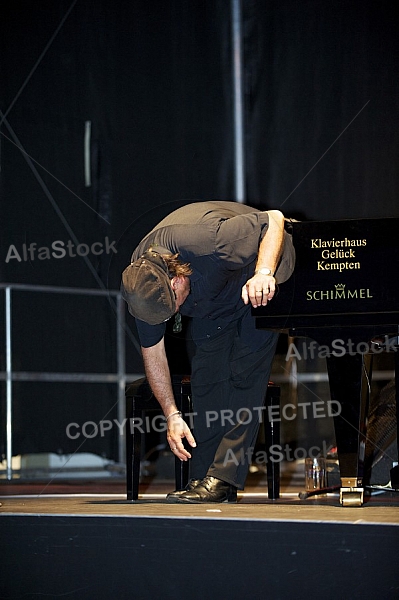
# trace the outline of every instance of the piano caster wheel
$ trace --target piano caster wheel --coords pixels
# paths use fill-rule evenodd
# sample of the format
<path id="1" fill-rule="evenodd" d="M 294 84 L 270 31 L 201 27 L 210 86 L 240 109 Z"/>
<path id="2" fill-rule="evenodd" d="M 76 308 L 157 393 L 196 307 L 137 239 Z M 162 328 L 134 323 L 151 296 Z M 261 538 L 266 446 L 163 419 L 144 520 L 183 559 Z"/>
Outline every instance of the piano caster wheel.
<path id="1" fill-rule="evenodd" d="M 350 489 L 341 488 L 340 493 L 340 502 L 343 507 L 358 507 L 363 505 L 363 488 L 348 488 Z"/>

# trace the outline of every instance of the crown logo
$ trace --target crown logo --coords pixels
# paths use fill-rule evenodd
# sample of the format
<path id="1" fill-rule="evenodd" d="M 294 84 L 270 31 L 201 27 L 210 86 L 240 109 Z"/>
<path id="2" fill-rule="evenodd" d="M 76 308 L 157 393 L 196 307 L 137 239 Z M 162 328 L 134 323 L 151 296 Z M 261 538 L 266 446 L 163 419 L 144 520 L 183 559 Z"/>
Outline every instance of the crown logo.
<path id="1" fill-rule="evenodd" d="M 339 284 L 336 284 L 335 287 L 337 291 L 341 291 L 345 289 L 345 284 L 341 284 L 343 283 Z"/>

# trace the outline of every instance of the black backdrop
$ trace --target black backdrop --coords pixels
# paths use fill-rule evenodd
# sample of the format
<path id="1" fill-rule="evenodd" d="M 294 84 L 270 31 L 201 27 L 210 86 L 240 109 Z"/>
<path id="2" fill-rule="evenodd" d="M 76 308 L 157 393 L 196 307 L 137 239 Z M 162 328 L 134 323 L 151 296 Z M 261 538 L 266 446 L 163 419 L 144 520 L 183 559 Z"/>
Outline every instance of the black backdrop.
<path id="1" fill-rule="evenodd" d="M 230 2 L 226 0 L 135 0 L 131 3 L 120 0 L 5 0 L 1 5 L 1 111 L 7 116 L 1 127 L 0 281 L 72 287 L 118 289 L 120 274 L 140 237 L 170 210 L 193 199 L 234 199 Z M 243 0 L 245 135 L 247 203 L 264 208 L 280 208 L 288 215 L 314 220 L 398 216 L 398 36 L 394 2 L 332 2 L 280 0 Z M 34 301 L 18 299 L 15 306 L 31 321 L 28 327 L 21 316 L 14 315 L 14 368 L 25 370 L 85 371 L 112 371 L 115 353 L 114 312 L 110 303 L 57 303 L 51 294 Z M 61 385 L 16 385 L 14 398 L 18 423 L 14 441 L 16 451 L 75 450 L 77 445 L 65 438 L 65 423 L 99 419 L 115 406 L 116 394 L 113 387 Z M 105 237 L 114 245 L 108 254 L 55 258 L 5 261 L 12 244 L 22 257 L 23 244 L 49 247 L 56 241 L 87 244 L 104 243 Z M 83 147 L 85 122 L 91 121 L 91 187 L 85 187 Z M 127 371 L 141 372 L 141 359 L 130 336 L 127 341 Z M 182 343 L 171 352 L 175 371 L 183 362 Z M 111 435 L 108 443 L 101 439 L 101 452 L 111 455 L 116 441 Z M 29 435 L 29 429 L 47 434 Z M 51 427 L 43 421 L 51 414 Z M 28 157 L 17 148 L 20 142 Z M 127 318 L 134 337 L 134 324 Z M 5 355 L 1 349 L 1 371 Z"/>

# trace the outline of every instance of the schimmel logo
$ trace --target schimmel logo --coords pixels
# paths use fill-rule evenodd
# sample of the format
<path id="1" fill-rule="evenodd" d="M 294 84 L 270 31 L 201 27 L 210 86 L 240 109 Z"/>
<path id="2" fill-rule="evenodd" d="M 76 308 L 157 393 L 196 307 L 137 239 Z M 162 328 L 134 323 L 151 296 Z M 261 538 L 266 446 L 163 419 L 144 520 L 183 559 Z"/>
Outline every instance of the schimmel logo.
<path id="1" fill-rule="evenodd" d="M 335 284 L 335 289 L 325 290 L 315 290 L 317 291 L 309 290 L 306 293 L 306 297 L 308 301 L 335 300 L 364 299 L 369 299 L 373 298 L 368 288 L 346 289 L 346 284 Z"/>
<path id="2" fill-rule="evenodd" d="M 66 256 L 73 257 L 79 256 L 82 257 L 86 256 L 90 253 L 96 256 L 103 254 L 118 253 L 114 245 L 116 241 L 110 242 L 106 235 L 104 242 L 96 242 L 90 245 L 82 243 L 76 246 L 70 239 L 66 244 L 62 241 L 53 241 L 50 247 L 43 246 L 38 248 L 36 243 L 24 244 L 22 246 L 21 252 L 19 252 L 15 245 L 10 245 L 7 254 L 5 261 L 7 263 L 14 259 L 20 262 L 32 261 L 36 258 L 39 260 L 48 260 L 52 258 L 60 259 Z"/>

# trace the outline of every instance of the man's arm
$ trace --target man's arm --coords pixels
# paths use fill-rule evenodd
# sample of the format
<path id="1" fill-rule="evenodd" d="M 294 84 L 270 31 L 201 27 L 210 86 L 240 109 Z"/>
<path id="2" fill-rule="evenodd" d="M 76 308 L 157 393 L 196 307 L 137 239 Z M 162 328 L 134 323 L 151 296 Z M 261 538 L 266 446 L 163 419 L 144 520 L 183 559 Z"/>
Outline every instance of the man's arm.
<path id="1" fill-rule="evenodd" d="M 274 297 L 275 289 L 275 280 L 273 276 L 276 270 L 281 255 L 284 239 L 284 215 L 278 210 L 268 211 L 269 219 L 269 224 L 268 229 L 264 237 L 259 246 L 258 259 L 256 264 L 255 275 L 246 282 L 242 289 L 242 298 L 245 304 L 251 303 L 253 307 L 263 306 Z M 264 268 L 271 269 L 272 275 L 265 275 L 258 272 L 259 270 Z"/>
<path id="2" fill-rule="evenodd" d="M 164 345 L 163 337 L 160 342 L 153 346 L 149 347 L 142 347 L 142 353 L 147 379 L 151 388 L 161 407 L 166 418 L 173 413 L 178 411 L 174 397 L 169 368 Z M 176 414 L 167 419 L 167 423 L 168 431 L 167 436 L 168 442 L 175 455 L 182 460 L 188 460 L 192 455 L 184 448 L 182 441 L 184 436 L 192 447 L 197 446 L 189 428 L 185 422 L 180 416 Z"/>

